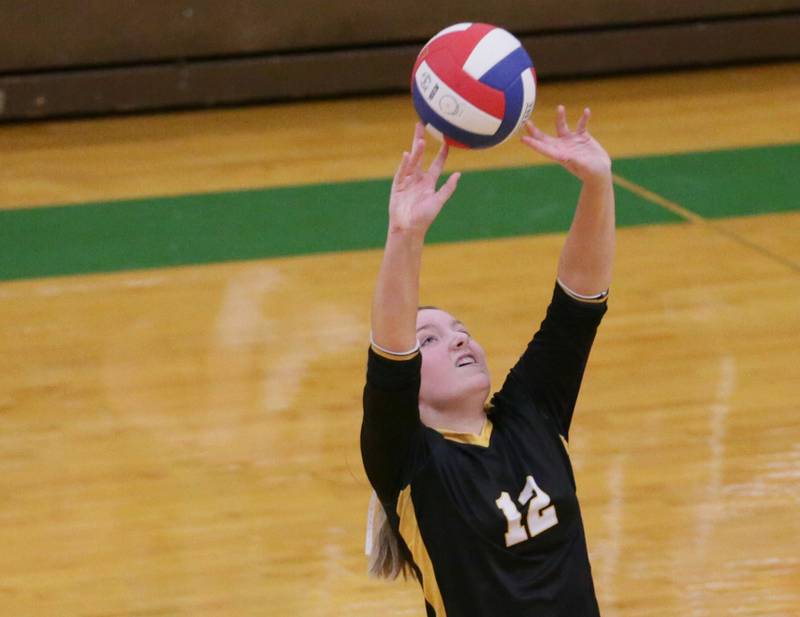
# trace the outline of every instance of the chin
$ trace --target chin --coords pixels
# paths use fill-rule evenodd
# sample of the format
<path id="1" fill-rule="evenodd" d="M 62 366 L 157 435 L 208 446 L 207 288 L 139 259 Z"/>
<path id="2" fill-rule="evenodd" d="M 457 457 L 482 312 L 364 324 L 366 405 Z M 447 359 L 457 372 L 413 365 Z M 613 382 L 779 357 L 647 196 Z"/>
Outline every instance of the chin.
<path id="1" fill-rule="evenodd" d="M 486 373 L 481 373 L 475 376 L 470 382 L 470 390 L 482 391 L 487 398 L 491 389 L 491 383 L 490 378 Z"/>

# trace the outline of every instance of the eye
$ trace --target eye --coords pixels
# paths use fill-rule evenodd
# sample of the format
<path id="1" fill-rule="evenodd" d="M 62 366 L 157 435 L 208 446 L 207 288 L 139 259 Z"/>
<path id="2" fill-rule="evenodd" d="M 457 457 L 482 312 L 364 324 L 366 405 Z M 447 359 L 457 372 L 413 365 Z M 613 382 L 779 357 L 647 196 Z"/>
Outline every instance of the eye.
<path id="1" fill-rule="evenodd" d="M 424 347 L 428 344 L 435 341 L 436 339 L 437 338 L 433 335 L 428 335 L 423 337 L 422 337 L 420 341 L 420 347 Z"/>

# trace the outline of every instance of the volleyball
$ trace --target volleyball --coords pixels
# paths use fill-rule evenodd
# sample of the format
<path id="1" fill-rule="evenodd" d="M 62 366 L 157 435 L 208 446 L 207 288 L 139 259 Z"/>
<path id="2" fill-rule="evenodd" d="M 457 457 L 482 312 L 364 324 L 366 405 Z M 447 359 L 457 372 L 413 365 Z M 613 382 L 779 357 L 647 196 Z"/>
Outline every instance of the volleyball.
<path id="1" fill-rule="evenodd" d="M 514 134 L 529 117 L 534 108 L 537 81 L 534 67 L 530 57 L 517 38 L 502 28 L 482 23 L 460 23 L 441 30 L 427 42 L 418 55 L 412 71 L 411 86 L 414 107 L 428 132 L 450 145 L 463 148 L 488 148 L 503 142 Z"/>

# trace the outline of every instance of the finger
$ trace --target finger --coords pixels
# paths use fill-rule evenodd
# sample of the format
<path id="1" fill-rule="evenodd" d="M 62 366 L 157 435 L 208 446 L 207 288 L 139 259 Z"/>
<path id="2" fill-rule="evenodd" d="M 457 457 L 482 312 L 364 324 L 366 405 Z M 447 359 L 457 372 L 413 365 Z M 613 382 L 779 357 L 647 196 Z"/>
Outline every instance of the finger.
<path id="1" fill-rule="evenodd" d="M 447 143 L 443 143 L 436 157 L 429 168 L 429 173 L 433 175 L 435 179 L 439 177 L 443 169 L 448 156 L 449 148 Z"/>
<path id="2" fill-rule="evenodd" d="M 537 152 L 554 161 L 562 164 L 566 162 L 567 158 L 559 148 L 552 144 L 537 140 L 531 137 L 525 136 L 521 138 L 523 142 Z"/>
<path id="3" fill-rule="evenodd" d="M 461 172 L 456 172 L 451 175 L 442 187 L 436 193 L 441 199 L 441 203 L 444 204 L 452 195 L 456 189 L 459 180 L 461 176 Z"/>
<path id="4" fill-rule="evenodd" d="M 565 109 L 563 105 L 559 105 L 557 108 L 556 121 L 556 129 L 558 137 L 562 137 L 569 134 L 569 129 L 566 118 L 566 113 Z"/>
<path id="5" fill-rule="evenodd" d="M 423 139 L 423 141 L 425 136 L 424 129 L 424 125 L 420 122 L 416 122 L 415 127 L 414 136 L 412 142 L 412 147 L 413 149 L 413 144 L 417 142 L 418 140 Z"/>
<path id="6" fill-rule="evenodd" d="M 547 134 L 543 131 L 536 127 L 532 121 L 526 121 L 526 128 L 530 136 L 537 140 L 551 142 L 556 142 L 557 140 L 553 137 Z"/>
<path id="7" fill-rule="evenodd" d="M 586 132 L 587 125 L 591 115 L 589 107 L 585 108 L 576 128 L 576 132 L 579 134 Z"/>
<path id="8" fill-rule="evenodd" d="M 414 140 L 409 160 L 409 169 L 408 173 L 412 173 L 418 170 L 421 161 L 423 156 L 426 142 L 424 138 Z"/>
<path id="9" fill-rule="evenodd" d="M 396 186 L 400 184 L 403 179 L 407 176 L 408 172 L 409 152 L 403 152 L 400 164 L 398 168 L 394 177 L 394 185 Z"/>

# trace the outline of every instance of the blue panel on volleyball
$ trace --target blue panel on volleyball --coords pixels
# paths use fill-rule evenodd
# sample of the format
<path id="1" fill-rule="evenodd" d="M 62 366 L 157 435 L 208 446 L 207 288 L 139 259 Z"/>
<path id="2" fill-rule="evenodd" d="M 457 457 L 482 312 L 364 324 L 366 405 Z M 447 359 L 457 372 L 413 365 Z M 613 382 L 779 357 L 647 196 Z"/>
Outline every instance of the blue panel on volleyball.
<path id="1" fill-rule="evenodd" d="M 509 86 L 505 87 L 505 103 L 506 105 L 503 120 L 496 134 L 497 141 L 494 143 L 499 143 L 508 137 L 515 128 L 524 104 L 524 90 L 521 79 L 518 75 L 516 80 Z"/>
<path id="2" fill-rule="evenodd" d="M 522 72 L 533 67 L 530 58 L 524 48 L 519 47 L 500 61 L 481 77 L 479 81 L 498 90 L 504 90 L 519 77 Z"/>

